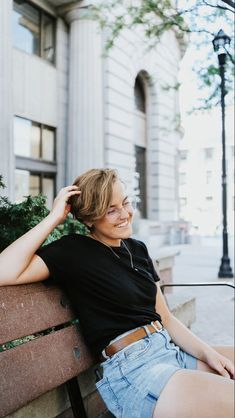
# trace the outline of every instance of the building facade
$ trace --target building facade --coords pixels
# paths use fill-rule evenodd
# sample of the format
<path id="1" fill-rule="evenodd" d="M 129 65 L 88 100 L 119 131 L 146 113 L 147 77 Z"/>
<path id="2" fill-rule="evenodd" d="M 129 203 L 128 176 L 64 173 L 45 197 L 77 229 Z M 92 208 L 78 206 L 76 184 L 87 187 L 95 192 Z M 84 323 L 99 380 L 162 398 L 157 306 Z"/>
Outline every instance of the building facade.
<path id="1" fill-rule="evenodd" d="M 179 65 L 185 47 L 172 30 L 164 35 L 161 42 L 156 42 L 156 47 L 149 50 L 141 32 L 125 30 L 115 42 L 114 46 L 105 56 L 104 51 L 107 34 L 91 16 L 88 9 L 92 1 L 44 0 L 1 0 L 0 8 L 0 172 L 3 176 L 8 196 L 13 200 L 20 201 L 25 195 L 42 193 L 48 195 L 48 207 L 52 204 L 55 193 L 62 187 L 71 183 L 76 176 L 88 169 L 96 167 L 116 168 L 132 192 L 138 194 L 139 206 L 139 217 L 138 230 L 141 234 L 141 224 L 148 235 L 154 227 L 158 232 L 159 245 L 167 243 L 167 236 L 172 224 L 178 220 L 178 150 L 181 133 L 174 126 L 179 112 L 178 93 L 175 89 L 164 89 L 168 85 L 176 85 Z"/>
<path id="2" fill-rule="evenodd" d="M 221 109 L 218 108 L 207 112 L 202 112 L 195 116 L 191 115 L 185 123 L 185 134 L 180 143 L 180 165 L 179 172 L 180 214 L 181 218 L 191 223 L 194 231 L 201 235 L 221 236 L 222 232 L 222 152 L 221 125 Z M 235 207 L 234 198 L 234 110 L 231 106 L 226 109 L 226 167 L 227 175 L 226 179 L 227 185 L 227 210 L 228 232 L 234 236 L 234 211 Z"/>

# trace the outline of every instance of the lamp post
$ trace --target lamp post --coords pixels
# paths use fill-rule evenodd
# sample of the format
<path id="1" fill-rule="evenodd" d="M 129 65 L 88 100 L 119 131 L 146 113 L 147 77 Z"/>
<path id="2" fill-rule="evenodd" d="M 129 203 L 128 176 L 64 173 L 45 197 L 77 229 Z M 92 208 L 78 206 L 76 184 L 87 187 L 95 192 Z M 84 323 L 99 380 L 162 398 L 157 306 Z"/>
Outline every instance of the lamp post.
<path id="1" fill-rule="evenodd" d="M 220 30 L 211 43 L 213 43 L 214 51 L 218 54 L 219 69 L 221 80 L 221 104 L 222 126 L 222 201 L 223 223 L 223 231 L 222 235 L 223 241 L 223 254 L 221 260 L 221 264 L 219 269 L 218 278 L 232 278 L 233 274 L 228 253 L 228 244 L 227 221 L 227 189 L 226 166 L 226 154 L 225 131 L 225 68 L 227 51 L 226 50 L 226 45 L 230 46 L 229 45 L 231 41 L 230 37 L 225 34 L 223 30 Z"/>

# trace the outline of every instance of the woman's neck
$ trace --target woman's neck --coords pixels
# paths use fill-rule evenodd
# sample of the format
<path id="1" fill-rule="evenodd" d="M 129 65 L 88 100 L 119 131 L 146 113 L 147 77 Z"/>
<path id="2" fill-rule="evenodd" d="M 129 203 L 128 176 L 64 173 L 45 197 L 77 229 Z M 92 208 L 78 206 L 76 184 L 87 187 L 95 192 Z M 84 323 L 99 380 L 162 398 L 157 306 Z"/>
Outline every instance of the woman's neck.
<path id="1" fill-rule="evenodd" d="M 118 239 L 113 239 L 106 237 L 108 238 L 101 236 L 100 238 L 99 234 L 92 232 L 89 236 L 94 239 L 101 242 L 102 243 L 108 246 L 112 246 L 119 247 L 121 246 L 121 239 L 117 238 Z"/>

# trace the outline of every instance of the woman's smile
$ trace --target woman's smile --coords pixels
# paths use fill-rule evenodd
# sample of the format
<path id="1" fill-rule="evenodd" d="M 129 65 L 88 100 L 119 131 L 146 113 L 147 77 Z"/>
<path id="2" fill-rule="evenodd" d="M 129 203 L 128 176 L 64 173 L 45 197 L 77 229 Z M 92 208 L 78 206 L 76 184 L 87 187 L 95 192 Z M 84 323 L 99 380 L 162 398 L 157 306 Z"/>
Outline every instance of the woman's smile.
<path id="1" fill-rule="evenodd" d="M 125 228 L 129 226 L 130 224 L 127 220 L 115 226 L 118 228 Z"/>

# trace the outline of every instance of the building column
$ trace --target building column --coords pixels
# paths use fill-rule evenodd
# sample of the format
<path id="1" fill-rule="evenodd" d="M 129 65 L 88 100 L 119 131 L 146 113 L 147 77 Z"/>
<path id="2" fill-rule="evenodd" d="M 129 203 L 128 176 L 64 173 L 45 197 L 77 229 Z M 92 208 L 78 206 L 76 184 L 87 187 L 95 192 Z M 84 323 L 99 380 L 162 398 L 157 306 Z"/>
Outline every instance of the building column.
<path id="1" fill-rule="evenodd" d="M 1 191 L 1 195 L 4 193 L 12 199 L 14 195 L 14 161 L 13 138 L 13 115 L 12 78 L 12 4 L 12 0 L 1 0 L 0 3 L 0 98 L 1 96 L 0 105 L 0 173 L 3 177 L 3 181 L 6 186 L 5 192 Z"/>
<path id="2" fill-rule="evenodd" d="M 68 117 L 68 144 L 67 167 L 67 177 L 68 183 L 72 181 L 79 174 L 91 168 L 103 167 L 104 162 L 103 101 L 102 40 L 102 36 L 97 22 L 91 19 L 87 13 L 87 8 L 77 6 L 66 13 L 66 19 L 70 26 L 69 72 L 69 94 Z"/>

